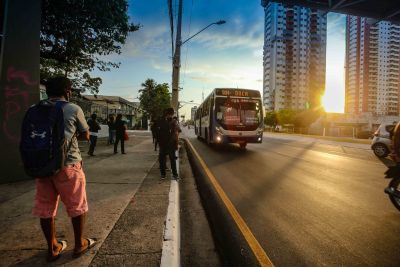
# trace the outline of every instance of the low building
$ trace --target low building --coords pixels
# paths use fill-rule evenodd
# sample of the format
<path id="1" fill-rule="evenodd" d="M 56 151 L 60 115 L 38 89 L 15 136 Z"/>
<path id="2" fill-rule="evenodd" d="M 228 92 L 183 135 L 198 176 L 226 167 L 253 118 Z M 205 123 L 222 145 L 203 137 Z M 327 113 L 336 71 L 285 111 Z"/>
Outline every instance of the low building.
<path id="1" fill-rule="evenodd" d="M 99 119 L 100 120 L 107 121 L 108 115 L 113 115 L 122 114 L 124 120 L 126 120 L 128 128 L 141 128 L 143 112 L 140 108 L 139 102 L 132 102 L 118 96 L 91 95 L 82 95 L 83 99 L 91 103 L 90 110 L 90 114 L 96 113 Z"/>
<path id="2" fill-rule="evenodd" d="M 140 107 L 140 102 L 132 102 L 118 96 L 89 95 L 82 95 L 80 96 L 71 96 L 70 102 L 74 103 L 80 106 L 83 111 L 86 119 L 90 118 L 91 114 L 96 113 L 100 122 L 106 124 L 109 115 L 123 114 L 123 119 L 127 121 L 128 128 L 147 128 L 147 120 L 145 119 L 143 120 L 143 113 Z M 47 99 L 46 88 L 44 85 L 40 85 L 40 100 Z"/>

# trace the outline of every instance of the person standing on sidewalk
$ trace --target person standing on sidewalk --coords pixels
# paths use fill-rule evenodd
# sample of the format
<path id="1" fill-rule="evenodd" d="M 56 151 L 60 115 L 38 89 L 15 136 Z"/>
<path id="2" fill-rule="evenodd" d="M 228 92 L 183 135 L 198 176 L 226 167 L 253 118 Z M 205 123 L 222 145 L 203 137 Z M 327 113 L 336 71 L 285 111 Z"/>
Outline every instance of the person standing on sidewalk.
<path id="1" fill-rule="evenodd" d="M 157 135 L 158 133 L 157 134 L 158 130 L 157 132 L 158 126 L 158 120 L 156 120 L 151 123 L 151 129 L 153 141 L 154 147 L 154 151 L 157 151 L 158 139 Z"/>
<path id="2" fill-rule="evenodd" d="M 109 128 L 109 132 L 108 145 L 113 144 L 114 144 L 115 140 L 115 136 L 116 132 L 115 127 L 115 120 L 114 115 L 111 114 L 107 123 L 107 124 Z"/>
<path id="3" fill-rule="evenodd" d="M 50 262 L 58 259 L 67 246 L 66 240 L 60 241 L 56 239 L 55 218 L 57 210 L 59 198 L 63 201 L 68 215 L 71 219 L 74 231 L 75 241 L 74 256 L 80 256 L 85 252 L 96 244 L 96 240 L 91 238 L 83 238 L 86 215 L 88 210 L 86 191 L 86 182 L 85 175 L 82 168 L 82 159 L 77 139 L 84 140 L 89 140 L 89 128 L 86 122 L 82 109 L 78 106 L 68 101 L 71 95 L 72 85 L 70 79 L 63 77 L 56 77 L 48 80 L 46 84 L 46 92 L 49 97 L 49 100 L 55 102 L 62 101 L 69 102 L 63 106 L 64 116 L 64 135 L 68 143 L 69 148 L 66 155 L 64 166 L 58 173 L 51 177 L 36 179 L 36 190 L 35 201 L 32 213 L 35 216 L 40 218 L 40 224 L 48 245 L 48 251 L 47 260 Z"/>
<path id="4" fill-rule="evenodd" d="M 93 156 L 95 156 L 94 153 L 95 148 L 97 143 L 98 133 L 98 132 L 101 128 L 100 125 L 97 120 L 97 116 L 94 112 L 91 116 L 91 118 L 88 122 L 89 127 L 90 139 L 90 146 L 89 148 L 88 155 Z"/>
<path id="5" fill-rule="evenodd" d="M 178 130 L 175 122 L 172 118 L 174 114 L 174 108 L 168 108 L 164 111 L 164 115 L 158 123 L 158 132 L 157 134 L 159 146 L 159 159 L 161 179 L 165 179 L 166 175 L 166 156 L 168 155 L 171 164 L 172 174 L 174 179 L 178 179 L 178 174 L 176 164 L 176 157 L 175 153 L 178 147 Z"/>
<path id="6" fill-rule="evenodd" d="M 124 148 L 124 139 L 126 128 L 125 122 L 122 119 L 122 114 L 118 114 L 116 118 L 115 124 L 116 134 L 116 140 L 114 144 L 114 154 L 118 153 L 118 143 L 121 142 L 121 152 L 122 154 L 126 154 Z"/>

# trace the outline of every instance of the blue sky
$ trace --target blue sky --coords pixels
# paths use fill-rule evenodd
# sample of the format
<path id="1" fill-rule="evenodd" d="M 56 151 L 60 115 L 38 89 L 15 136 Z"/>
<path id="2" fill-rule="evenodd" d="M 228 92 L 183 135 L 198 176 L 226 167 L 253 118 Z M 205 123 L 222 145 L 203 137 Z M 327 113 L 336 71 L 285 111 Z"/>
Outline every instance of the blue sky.
<path id="1" fill-rule="evenodd" d="M 182 47 L 180 87 L 184 87 L 180 94 L 180 100 L 201 103 L 203 94 L 207 96 L 214 87 L 230 87 L 253 88 L 262 91 L 262 59 L 264 12 L 259 0 L 250 1 L 242 0 L 231 1 L 223 0 L 206 1 L 194 0 L 184 0 L 182 35 L 183 40 L 195 33 L 207 25 L 221 19 L 228 22 L 220 26 L 214 25 L 191 40 Z M 153 78 L 159 83 L 171 83 L 172 64 L 171 57 L 171 43 L 168 14 L 167 0 L 130 0 L 129 5 L 129 16 L 134 23 L 140 23 L 143 27 L 138 31 L 130 34 L 121 54 L 110 56 L 110 60 L 121 62 L 120 68 L 107 72 L 94 72 L 104 80 L 98 94 L 111 95 L 117 95 L 135 101 L 142 83 L 148 78 Z M 344 53 L 344 34 L 345 16 L 336 14 L 328 14 L 327 80 L 327 92 L 325 102 L 328 111 L 343 112 L 344 92 L 343 75 Z M 187 119 L 190 115 L 190 105 L 186 105 L 180 110 L 180 114 L 186 114 Z M 173 4 L 177 5 L 178 1 L 173 0 Z"/>

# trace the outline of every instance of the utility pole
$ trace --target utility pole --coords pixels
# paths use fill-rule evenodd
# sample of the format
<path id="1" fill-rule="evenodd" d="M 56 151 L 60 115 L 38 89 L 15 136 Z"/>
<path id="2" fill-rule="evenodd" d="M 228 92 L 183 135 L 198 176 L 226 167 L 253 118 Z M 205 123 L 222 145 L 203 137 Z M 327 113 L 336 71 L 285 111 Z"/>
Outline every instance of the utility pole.
<path id="1" fill-rule="evenodd" d="M 182 18 L 183 0 L 179 0 L 178 15 L 177 30 L 175 46 L 175 51 L 173 61 L 172 87 L 172 100 L 171 104 L 177 113 L 179 108 L 179 105 L 178 101 L 179 99 L 179 83 L 180 71 L 181 43 L 181 34 Z"/>

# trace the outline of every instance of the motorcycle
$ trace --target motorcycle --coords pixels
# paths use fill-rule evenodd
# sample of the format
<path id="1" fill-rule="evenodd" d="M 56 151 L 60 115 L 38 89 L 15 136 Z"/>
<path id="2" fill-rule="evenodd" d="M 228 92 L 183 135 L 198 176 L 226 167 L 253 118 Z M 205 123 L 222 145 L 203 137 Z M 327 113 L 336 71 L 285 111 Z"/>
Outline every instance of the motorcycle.
<path id="1" fill-rule="evenodd" d="M 389 198 L 395 207 L 400 211 L 400 165 L 395 165 L 397 166 L 389 166 L 387 171 L 385 173 L 385 178 L 387 179 L 391 179 L 391 180 L 388 185 L 388 187 L 384 190 L 386 194 L 388 194 Z"/>

